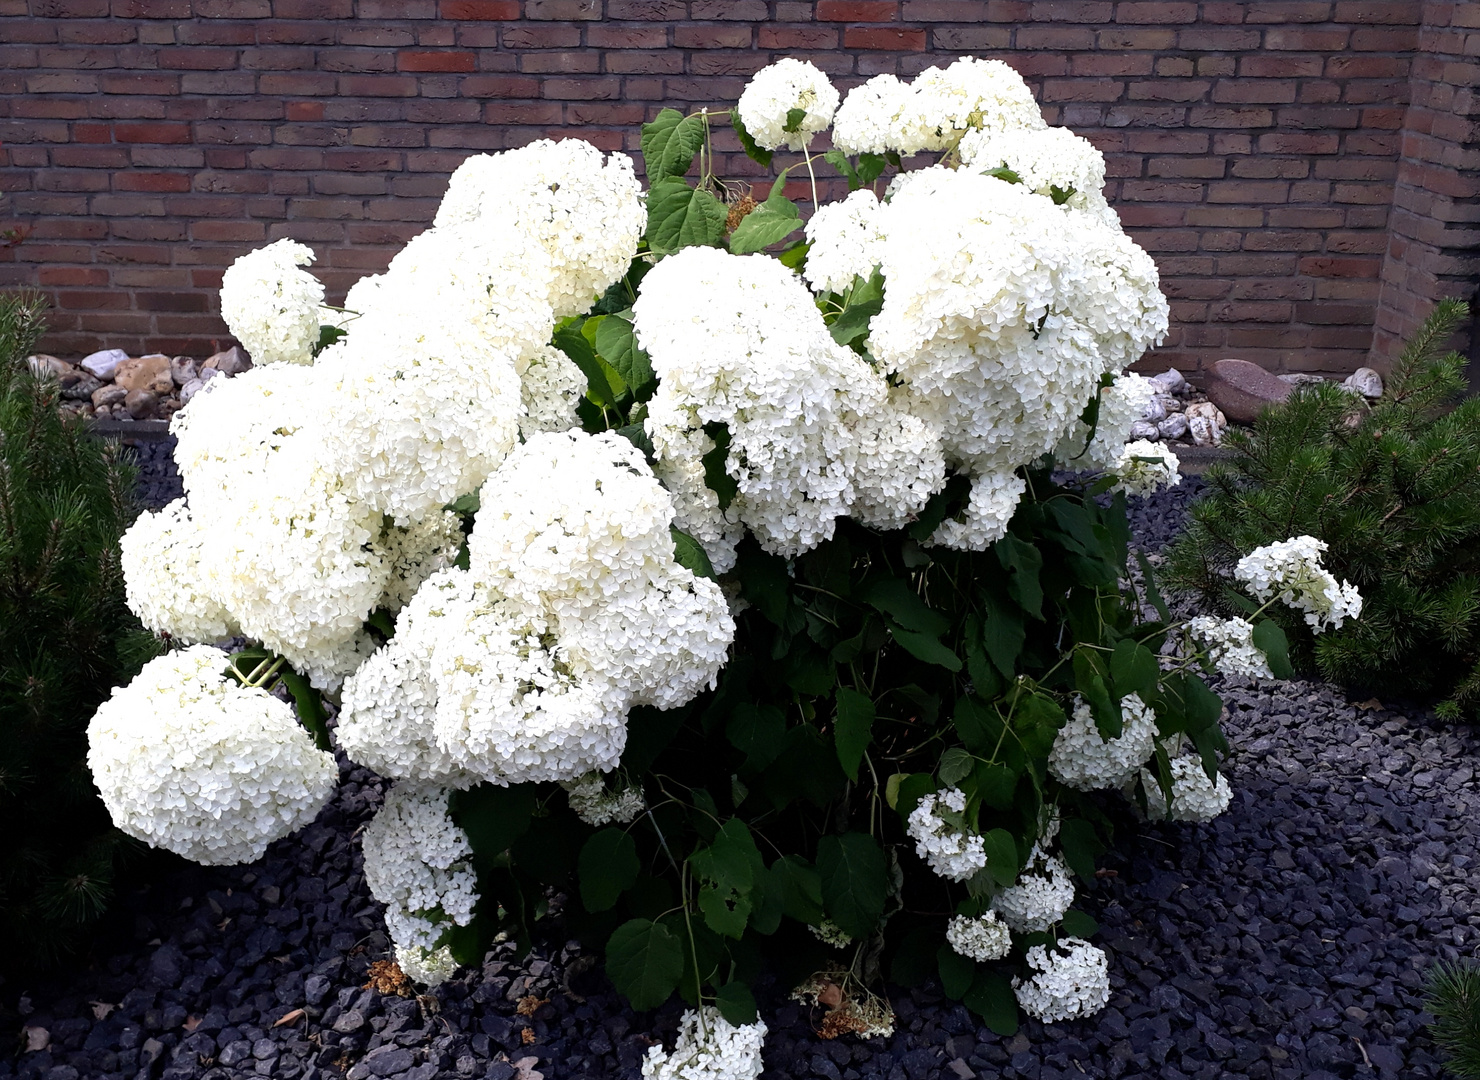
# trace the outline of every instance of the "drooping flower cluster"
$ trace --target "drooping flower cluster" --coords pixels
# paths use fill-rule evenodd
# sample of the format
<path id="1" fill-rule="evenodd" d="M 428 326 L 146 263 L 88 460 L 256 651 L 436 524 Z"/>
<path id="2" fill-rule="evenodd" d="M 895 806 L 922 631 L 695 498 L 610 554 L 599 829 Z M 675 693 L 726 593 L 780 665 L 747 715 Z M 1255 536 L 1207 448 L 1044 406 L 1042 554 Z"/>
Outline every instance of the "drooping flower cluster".
<path id="1" fill-rule="evenodd" d="M 596 827 L 614 823 L 628 824 L 647 808 L 643 791 L 637 786 L 625 787 L 618 791 L 609 791 L 599 773 L 592 773 L 564 785 L 571 810 L 586 824 Z"/>
<path id="2" fill-rule="evenodd" d="M 221 292 L 221 315 L 234 336 L 244 345 L 256 365 L 277 363 L 310 364 L 320 336 L 320 311 L 324 298 L 324 287 L 310 274 L 298 268 L 314 261 L 314 252 L 305 245 L 285 238 L 240 258 L 223 274 Z"/>
<path id="3" fill-rule="evenodd" d="M 317 749 L 288 706 L 261 689 L 243 687 L 227 676 L 228 658 L 217 648 L 201 645 L 166 654 L 150 661 L 129 685 L 118 689 L 99 707 L 88 728 L 88 766 L 115 825 L 128 835 L 209 866 L 249 862 L 261 857 L 270 843 L 310 823 L 331 796 L 339 775 L 332 755 Z"/>
<path id="4" fill-rule="evenodd" d="M 1221 674 L 1254 678 L 1274 678 L 1265 654 L 1253 642 L 1253 625 L 1244 618 L 1219 619 L 1209 616 L 1198 616 L 1189 621 L 1187 628 L 1191 636 L 1207 650 L 1211 662 Z"/>
<path id="5" fill-rule="evenodd" d="M 1060 1022 L 1094 1014 L 1108 1004 L 1110 993 L 1107 956 L 1102 950 L 1079 938 L 1068 937 L 1061 940 L 1055 948 L 1037 944 L 1027 950 L 1026 961 L 1035 974 L 1026 979 L 1014 978 L 1013 983 L 1018 1002 L 1028 1014 L 1046 1023 Z"/>
<path id="6" fill-rule="evenodd" d="M 457 966 L 446 946 L 437 944 L 449 926 L 466 926 L 472 921 L 479 896 L 471 860 L 472 850 L 466 834 L 452 820 L 447 812 L 448 790 L 404 781 L 392 787 L 379 811 L 365 828 L 362 839 L 366 885 L 376 899 L 386 905 L 386 926 L 396 947 L 398 964 L 409 977 L 431 986 L 445 980 Z"/>
<path id="7" fill-rule="evenodd" d="M 996 895 L 992 901 L 992 909 L 1014 932 L 1027 933 L 1046 931 L 1059 922 L 1073 903 L 1074 888 L 1067 864 L 1060 855 L 1048 853 L 1045 848 L 1047 840 L 1041 840 L 1030 854 L 1027 865 L 1014 884 Z"/>
<path id="8" fill-rule="evenodd" d="M 1118 738 L 1106 739 L 1102 737 L 1087 703 L 1077 699 L 1071 719 L 1057 733 L 1048 761 L 1049 773 L 1066 786 L 1083 791 L 1119 788 L 1132 779 L 1155 752 L 1156 717 L 1137 694 L 1133 693 L 1120 700 L 1123 728 Z"/>
<path id="9" fill-rule="evenodd" d="M 783 147 L 792 150 L 804 150 L 814 135 L 831 124 L 839 102 L 839 94 L 823 72 L 811 63 L 790 58 L 785 58 L 764 68 L 751 79 L 740 96 L 737 107 L 742 124 L 760 147 L 771 151 Z"/>
<path id="10" fill-rule="evenodd" d="M 1157 391 L 1154 384 L 1148 378 L 1129 372 L 1124 372 L 1116 376 L 1111 386 L 1100 388 L 1098 410 L 1092 437 L 1089 426 L 1080 418 L 1074 422 L 1055 450 L 1055 456 L 1063 468 L 1076 471 L 1113 471 L 1120 466 L 1132 423 L 1140 418 Z M 1171 484 L 1180 482 L 1180 477 Z"/>
<path id="11" fill-rule="evenodd" d="M 1169 818 L 1175 821 L 1202 823 L 1209 822 L 1226 811 L 1232 800 L 1232 789 L 1226 777 L 1219 772 L 1215 781 L 1209 778 L 1200 758 L 1193 756 L 1176 756 L 1170 761 L 1172 786 L 1170 814 L 1167 808 L 1165 795 L 1155 777 L 1148 771 L 1142 771 L 1141 781 L 1147 800 L 1147 813 L 1151 819 Z"/>
<path id="12" fill-rule="evenodd" d="M 1118 479 L 1115 489 L 1134 495 L 1145 496 L 1180 483 L 1179 459 L 1165 444 L 1144 440 L 1138 440 L 1124 445 L 1115 469 Z"/>
<path id="13" fill-rule="evenodd" d="M 907 819 L 907 833 L 916 843 L 917 854 L 924 859 L 935 873 L 952 881 L 965 881 L 987 865 L 983 839 L 969 831 L 962 820 L 966 805 L 965 794 L 959 788 L 950 788 L 923 797 Z"/>
<path id="14" fill-rule="evenodd" d="M 948 944 L 959 954 L 975 961 L 983 962 L 1001 959 L 1011 951 L 1011 936 L 1009 927 L 997 917 L 995 912 L 989 911 L 979 916 L 956 915 L 948 923 L 946 933 Z"/>
<path id="15" fill-rule="evenodd" d="M 848 195 L 845 199 L 820 206 L 806 225 L 806 237 L 810 246 L 802 274 L 814 290 L 842 293 L 852 285 L 855 276 L 867 279 L 882 260 L 882 246 L 886 239 L 881 222 L 882 207 L 872 190 L 863 188 Z"/>
<path id="16" fill-rule="evenodd" d="M 1281 602 L 1304 613 L 1305 622 L 1317 633 L 1340 627 L 1346 618 L 1358 618 L 1362 608 L 1362 599 L 1356 587 L 1348 582 L 1338 583 L 1335 577 L 1322 567 L 1320 561 L 1328 545 L 1316 537 L 1304 535 L 1257 548 L 1239 560 L 1234 569 L 1234 578 L 1244 584 L 1263 602 L 1278 597 Z"/>
<path id="17" fill-rule="evenodd" d="M 463 786 L 480 779 L 502 784 L 544 780 L 569 780 L 615 767 L 625 744 L 627 711 L 637 703 L 671 709 L 713 683 L 735 628 L 719 586 L 679 566 L 673 556 L 671 501 L 633 444 L 613 434 L 594 436 L 573 432 L 537 434 L 519 448 L 486 484 L 469 545 L 469 569 L 445 569 L 430 577 L 398 617 L 396 634 L 346 684 L 338 737 L 350 756 L 386 774 Z"/>
<path id="18" fill-rule="evenodd" d="M 767 1030 L 765 1021 L 736 1026 L 725 1020 L 717 1008 L 706 1006 L 701 1010 L 688 1009 L 682 1016 L 674 1049 L 666 1052 L 661 1045 L 650 1047 L 642 1064 L 642 1076 L 647 1080 L 756 1080 L 763 1071 L 761 1052 Z"/>

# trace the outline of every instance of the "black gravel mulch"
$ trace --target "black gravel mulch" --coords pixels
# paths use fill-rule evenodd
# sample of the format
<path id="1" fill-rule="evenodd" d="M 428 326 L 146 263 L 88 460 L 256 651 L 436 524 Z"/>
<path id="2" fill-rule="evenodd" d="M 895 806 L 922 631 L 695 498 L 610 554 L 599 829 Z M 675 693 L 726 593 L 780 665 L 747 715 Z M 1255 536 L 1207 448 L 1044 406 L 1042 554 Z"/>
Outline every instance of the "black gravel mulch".
<path id="1" fill-rule="evenodd" d="M 1480 745 L 1475 733 L 1368 702 L 1355 706 L 1323 684 L 1225 685 L 1234 803 L 1212 825 L 1126 827 L 1084 905 L 1099 917 L 1111 960 L 1112 1004 L 1094 1019 L 1048 1027 L 1030 1022 L 1013 1038 L 996 1037 L 932 989 L 893 993 L 899 1032 L 889 1040 L 820 1040 L 804 1011 L 773 990 L 768 999 L 767 1077 L 828 1080 L 967 1080 L 971 1077 L 1328 1080 L 1337 1077 L 1436 1078 L 1440 1071 L 1420 1013 L 1422 972 L 1436 958 L 1473 954 L 1480 921 L 1480 791 L 1475 778 Z M 557 1080 L 635 1077 L 652 1039 L 673 1036 L 678 1006 L 639 1016 L 624 1008 L 589 959 L 557 943 L 517 962 L 507 950 L 420 1000 L 363 989 L 368 964 L 389 954 L 378 906 L 364 889 L 356 831 L 378 807 L 384 786 L 372 773 L 343 764 L 343 787 L 318 821 L 250 867 L 184 868 L 119 901 L 121 931 L 68 980 L 28 989 L 21 1005 L 34 1050 L 0 1062 L 0 1078 L 186 1080 L 482 1077 Z M 1137 533 L 1151 549 L 1166 541 L 1195 483 L 1133 507 Z"/>

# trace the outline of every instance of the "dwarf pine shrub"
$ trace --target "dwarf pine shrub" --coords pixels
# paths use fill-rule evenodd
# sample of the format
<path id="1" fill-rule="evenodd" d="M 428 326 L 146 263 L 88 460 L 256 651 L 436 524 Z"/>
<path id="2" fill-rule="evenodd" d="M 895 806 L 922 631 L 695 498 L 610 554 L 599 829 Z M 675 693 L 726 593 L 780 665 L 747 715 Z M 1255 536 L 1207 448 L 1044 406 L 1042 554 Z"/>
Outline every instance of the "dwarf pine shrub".
<path id="1" fill-rule="evenodd" d="M 1214 605 L 1232 612 L 1247 602 L 1228 589 L 1233 565 L 1249 549 L 1303 533 L 1326 543 L 1325 564 L 1334 576 L 1352 582 L 1364 598 L 1363 617 L 1315 637 L 1293 611 L 1272 612 L 1288 632 L 1295 665 L 1364 693 L 1415 695 L 1439 701 L 1444 715 L 1480 718 L 1480 398 L 1463 399 L 1466 358 L 1443 346 L 1469 314 L 1464 302 L 1448 299 L 1437 306 L 1394 363 L 1382 398 L 1372 404 L 1330 383 L 1299 388 L 1284 405 L 1265 410 L 1250 431 L 1231 430 L 1226 440 L 1237 456 L 1208 474 L 1210 493 L 1194 506 L 1188 531 L 1170 550 L 1169 578 L 1174 584 L 1196 590 Z"/>
<path id="2" fill-rule="evenodd" d="M 1480 968 L 1472 962 L 1459 961 L 1449 962 L 1441 961 L 1429 969 L 1426 980 L 1426 1009 L 1435 1017 L 1429 1028 L 1435 1041 L 1451 1058 L 1446 1064 L 1448 1070 L 1461 1080 L 1480 1080 Z"/>
<path id="3" fill-rule="evenodd" d="M 109 897 L 122 836 L 111 825 L 86 766 L 88 720 L 116 683 L 131 677 L 154 646 L 125 606 L 118 541 L 129 520 L 134 473 L 115 445 L 89 436 L 80 421 L 62 417 L 55 380 L 34 374 L 24 360 L 43 329 L 43 303 L 38 296 L 22 293 L 0 296 L 0 831 L 0 931 L 7 941 L 7 965 L 34 966 L 57 958 L 78 942 L 80 933 L 101 913 Z"/>

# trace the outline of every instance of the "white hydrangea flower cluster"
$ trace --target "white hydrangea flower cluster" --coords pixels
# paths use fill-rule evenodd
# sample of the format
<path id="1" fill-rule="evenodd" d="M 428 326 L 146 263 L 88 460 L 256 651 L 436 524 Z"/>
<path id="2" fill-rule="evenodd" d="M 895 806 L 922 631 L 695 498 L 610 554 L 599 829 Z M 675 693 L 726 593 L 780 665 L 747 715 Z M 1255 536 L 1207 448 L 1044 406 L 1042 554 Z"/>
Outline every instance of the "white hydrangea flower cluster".
<path id="1" fill-rule="evenodd" d="M 676 564 L 672 549 L 673 504 L 636 448 L 618 435 L 571 432 L 537 434 L 515 452 L 485 486 L 469 545 L 469 570 L 442 570 L 429 578 L 398 617 L 397 633 L 346 684 L 338 735 L 350 756 L 391 775 L 463 786 L 478 779 L 499 783 L 571 779 L 615 767 L 625 744 L 627 711 L 636 704 L 677 707 L 714 682 L 734 634 L 734 623 L 720 587 Z"/>
<path id="2" fill-rule="evenodd" d="M 737 106 L 741 122 L 759 147 L 770 151 L 783 147 L 796 151 L 805 150 L 814 135 L 831 125 L 839 102 L 839 94 L 822 71 L 811 63 L 790 58 L 784 58 L 760 70 L 750 79 L 740 97 Z M 805 113 L 796 124 L 790 123 L 788 117 L 796 109 Z"/>
<path id="3" fill-rule="evenodd" d="M 220 297 L 222 318 L 258 366 L 275 363 L 311 364 L 320 333 L 320 311 L 324 296 L 323 284 L 299 267 L 312 263 L 315 257 L 310 247 L 285 238 L 236 259 L 223 275 Z"/>
<path id="4" fill-rule="evenodd" d="M 1151 380 L 1132 372 L 1122 372 L 1116 376 L 1111 386 L 1100 388 L 1098 414 L 1092 437 L 1086 447 L 1085 440 L 1090 434 L 1088 426 L 1081 419 L 1076 419 L 1055 450 L 1055 456 L 1063 468 L 1078 471 L 1112 471 L 1119 466 L 1132 424 L 1139 419 L 1155 395 L 1156 389 Z"/>
<path id="5" fill-rule="evenodd" d="M 600 774 L 591 773 L 573 782 L 564 783 L 570 808 L 580 820 L 596 828 L 614 823 L 627 825 L 646 809 L 645 797 L 640 786 L 630 786 L 614 792 L 608 791 Z"/>
<path id="6" fill-rule="evenodd" d="M 1188 621 L 1187 628 L 1191 636 L 1207 650 L 1212 663 L 1221 674 L 1254 678 L 1274 678 L 1266 656 L 1253 642 L 1253 626 L 1248 620 L 1238 617 L 1225 620 L 1209 616 L 1198 616 Z"/>
<path id="7" fill-rule="evenodd" d="M 1119 460 L 1114 467 L 1118 479 L 1114 489 L 1132 495 L 1145 496 L 1181 483 L 1180 461 L 1174 452 L 1164 444 L 1147 440 L 1138 440 L 1124 444 Z"/>
<path id="8" fill-rule="evenodd" d="M 1226 777 L 1219 772 L 1215 781 L 1210 780 L 1199 757 L 1185 755 L 1172 758 L 1170 763 L 1172 783 L 1171 811 L 1168 815 L 1165 796 L 1155 775 L 1149 770 L 1142 770 L 1141 783 L 1146 795 L 1148 816 L 1153 820 L 1169 818 L 1174 821 L 1208 823 L 1226 811 L 1232 800 L 1232 789 Z"/>
<path id="9" fill-rule="evenodd" d="M 844 293 L 858 276 L 867 280 L 882 260 L 882 245 L 886 238 L 881 226 L 881 205 L 872 190 L 863 188 L 849 194 L 845 199 L 820 206 L 807 223 L 805 233 L 810 246 L 802 274 L 814 291 Z"/>
<path id="10" fill-rule="evenodd" d="M 1013 984 L 1017 1000 L 1027 1014 L 1046 1023 L 1070 1020 L 1094 1014 L 1108 1004 L 1110 995 L 1108 959 L 1102 950 L 1081 939 L 1070 937 L 1060 941 L 1055 950 L 1040 944 L 1027 950 L 1026 961 L 1035 974 L 1026 979 L 1014 977 Z"/>
<path id="11" fill-rule="evenodd" d="M 763 1069 L 761 1051 L 768 1028 L 762 1019 L 752 1024 L 736 1026 L 726 1021 L 717 1008 L 705 1005 L 701 1010 L 687 1009 L 681 1018 L 675 1048 L 666 1052 L 661 1045 L 650 1047 L 642 1064 L 642 1076 L 647 1080 L 757 1080 Z"/>
<path id="12" fill-rule="evenodd" d="M 457 966 L 450 953 L 438 943 L 448 924 L 465 927 L 472 921 L 479 896 L 471 860 L 472 849 L 465 832 L 453 822 L 448 812 L 448 789 L 403 781 L 390 789 L 382 806 L 362 833 L 365 881 L 373 896 L 386 906 L 385 921 L 404 973 L 429 986 L 446 979 Z"/>
<path id="13" fill-rule="evenodd" d="M 983 839 L 967 830 L 961 819 L 966 807 L 966 795 L 958 788 L 949 788 L 923 797 L 907 819 L 907 835 L 916 842 L 916 852 L 937 875 L 958 882 L 967 880 L 987 865 Z"/>
<path id="14" fill-rule="evenodd" d="M 1042 841 L 1032 849 L 1027 865 L 1015 884 L 998 893 L 991 902 L 991 907 L 1014 932 L 1025 933 L 1046 931 L 1059 922 L 1072 904 L 1075 892 L 1067 863 L 1060 855 L 1047 853 Z"/>
<path id="15" fill-rule="evenodd" d="M 1067 786 L 1083 792 L 1121 787 L 1135 777 L 1141 768 L 1154 755 L 1157 730 L 1155 713 L 1133 692 L 1120 700 L 1124 727 L 1119 737 L 1107 740 L 1101 736 L 1088 704 L 1076 695 L 1072 716 L 1057 733 L 1048 761 L 1049 774 Z"/>
<path id="16" fill-rule="evenodd" d="M 1281 602 L 1304 613 L 1305 622 L 1317 633 L 1340 627 L 1346 619 L 1359 617 L 1362 609 L 1362 598 L 1355 586 L 1347 582 L 1338 583 L 1335 577 L 1321 566 L 1321 557 L 1328 547 L 1325 542 L 1313 536 L 1303 535 L 1257 548 L 1239 560 L 1234 569 L 1234 578 L 1247 586 L 1259 600 L 1266 602 L 1277 596 Z"/>
<path id="17" fill-rule="evenodd" d="M 991 910 L 979 916 L 956 915 L 949 920 L 946 932 L 947 941 L 955 952 L 974 961 L 983 962 L 1001 959 L 1011 951 L 1011 935 L 1009 927 Z"/>
<path id="18" fill-rule="evenodd" d="M 157 513 L 143 512 L 121 539 L 121 563 L 126 585 L 126 602 L 146 629 L 158 634 L 169 634 L 191 642 L 218 642 L 234 636 L 240 631 L 207 584 L 206 533 L 195 526 L 184 498 L 174 500 Z"/>
<path id="19" fill-rule="evenodd" d="M 88 727 L 88 766 L 115 825 L 128 835 L 209 866 L 255 861 L 270 843 L 313 821 L 336 787 L 339 774 L 332 755 L 317 749 L 289 706 L 261 689 L 244 687 L 227 677 L 228 657 L 216 647 L 199 645 L 153 658 L 127 687 L 118 688 L 98 709 Z"/>
<path id="20" fill-rule="evenodd" d="M 903 156 L 950 149 L 971 129 L 1005 130 L 1042 128 L 1044 123 L 1040 109 L 1023 79 L 1002 61 L 964 57 L 945 68 L 929 67 L 909 85 L 888 74 L 874 77 L 848 94 L 834 118 L 833 145 L 848 154 L 897 152 Z"/>
<path id="21" fill-rule="evenodd" d="M 804 284 L 776 260 L 760 255 L 739 256 L 698 246 L 666 258 L 644 277 L 633 312 L 637 336 L 661 382 L 650 404 L 645 426 L 658 458 L 658 474 L 675 496 L 678 526 L 702 543 L 718 573 L 734 566 L 736 545 L 747 527 L 765 549 L 790 557 L 832 537 L 836 518 L 849 513 L 875 527 L 896 527 L 908 521 L 944 483 L 945 462 L 933 426 L 906 413 L 881 374 L 854 352 L 835 343 Z M 725 469 L 739 489 L 727 509 L 705 482 L 704 456 L 715 448 L 711 425 L 724 425 L 730 436 Z"/>
<path id="22" fill-rule="evenodd" d="M 1115 224 L 1119 222 L 1102 194 L 1106 181 L 1104 155 L 1090 142 L 1066 128 L 1056 127 L 1022 128 L 974 128 L 962 137 L 958 149 L 962 163 L 977 171 L 988 171 L 1004 167 L 1016 174 L 1023 185 L 1037 194 L 1052 198 L 1057 187 L 1065 206 L 1090 212 Z"/>
<path id="23" fill-rule="evenodd" d="M 398 610 L 433 571 L 449 565 L 461 539 L 450 532 L 442 507 L 481 486 L 516 445 L 522 418 L 529 431 L 570 425 L 583 377 L 547 346 L 558 313 L 584 309 L 628 268 L 646 220 L 640 190 L 626 155 L 606 156 L 575 140 L 471 159 L 461 170 L 435 227 L 415 238 L 394 258 L 388 271 L 351 289 L 350 305 L 363 309 L 349 337 L 328 349 L 311 368 L 274 364 L 213 385 L 176 416 L 177 457 L 189 504 L 138 521 L 126 546 L 131 552 L 130 596 L 150 628 L 184 641 L 207 641 L 240 632 L 282 656 L 319 686 L 334 689 L 372 649 L 363 622 L 376 607 Z M 165 549 L 201 572 L 174 597 L 158 583 Z M 275 245 L 242 260 L 243 272 L 288 250 Z"/>

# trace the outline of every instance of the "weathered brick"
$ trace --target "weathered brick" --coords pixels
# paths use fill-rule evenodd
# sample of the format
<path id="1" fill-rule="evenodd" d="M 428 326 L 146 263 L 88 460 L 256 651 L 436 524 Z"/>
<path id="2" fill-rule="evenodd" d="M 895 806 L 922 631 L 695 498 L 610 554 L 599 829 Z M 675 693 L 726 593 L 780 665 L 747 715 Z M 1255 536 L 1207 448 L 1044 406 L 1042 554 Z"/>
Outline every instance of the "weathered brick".
<path id="1" fill-rule="evenodd" d="M 851 49 L 865 49 L 889 51 L 924 51 L 926 44 L 926 33 L 924 29 L 889 28 L 879 27 L 848 27 L 844 32 L 844 46 Z"/>

